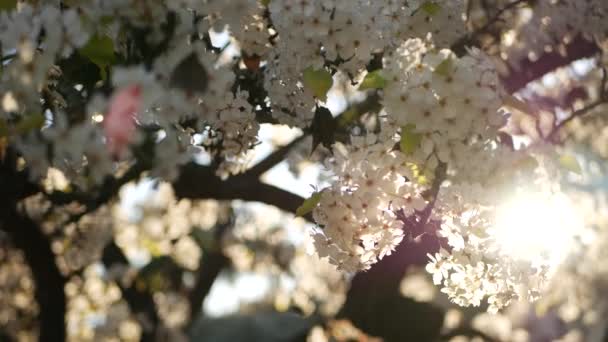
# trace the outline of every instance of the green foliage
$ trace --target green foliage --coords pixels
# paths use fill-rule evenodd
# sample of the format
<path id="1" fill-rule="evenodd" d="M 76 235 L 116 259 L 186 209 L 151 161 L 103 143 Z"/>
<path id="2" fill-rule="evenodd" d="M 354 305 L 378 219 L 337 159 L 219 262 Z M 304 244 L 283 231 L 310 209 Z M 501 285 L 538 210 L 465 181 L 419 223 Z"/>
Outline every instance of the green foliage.
<path id="1" fill-rule="evenodd" d="M 17 2 L 17 0 L 0 0 L 0 12 L 3 11 L 10 11 L 16 8 Z"/>
<path id="2" fill-rule="evenodd" d="M 382 75 L 381 74 L 381 70 L 376 70 L 372 72 L 369 72 L 361 83 L 358 90 L 375 89 L 381 89 L 385 87 L 386 85 L 386 81 Z"/>
<path id="3" fill-rule="evenodd" d="M 356 108 L 353 107 L 341 113 L 338 117 L 338 126 L 341 127 L 345 127 L 349 124 L 356 120 L 361 115 Z"/>
<path id="4" fill-rule="evenodd" d="M 45 122 L 45 116 L 41 113 L 34 113 L 24 117 L 20 122 L 16 125 L 15 130 L 17 134 L 25 134 L 33 130 L 41 129 Z"/>
<path id="5" fill-rule="evenodd" d="M 219 250 L 219 245 L 218 247 L 217 241 L 214 230 L 207 230 L 199 229 L 198 227 L 194 227 L 191 232 L 190 235 L 195 241 L 202 250 L 207 251 L 215 251 Z"/>
<path id="6" fill-rule="evenodd" d="M 327 93 L 333 85 L 333 79 L 331 74 L 327 70 L 323 69 L 316 70 L 309 67 L 304 70 L 303 76 L 303 80 L 304 86 L 308 89 L 313 92 L 314 96 L 323 101 L 327 101 Z"/>
<path id="7" fill-rule="evenodd" d="M 96 65 L 97 65 L 100 71 L 100 76 L 102 80 L 107 80 L 107 73 L 106 68 L 116 62 L 116 58 L 114 50 L 114 44 L 111 38 L 107 36 L 96 34 L 78 51 L 81 55 L 87 58 Z"/>
<path id="8" fill-rule="evenodd" d="M 0 118 L 0 138 L 4 137 L 8 137 L 15 134 L 21 135 L 26 134 L 34 130 L 38 130 L 44 126 L 45 120 L 45 116 L 41 113 L 33 113 L 31 114 L 27 114 L 18 122 L 14 125 L 10 125 L 4 119 Z"/>
<path id="9" fill-rule="evenodd" d="M 559 161 L 560 165 L 569 171 L 573 172 L 577 174 L 582 174 L 582 170 L 576 158 L 572 155 L 570 155 L 566 154 L 559 157 L 558 161 Z"/>
<path id="10" fill-rule="evenodd" d="M 451 57 L 448 57 L 443 61 L 435 67 L 434 73 L 438 75 L 446 77 L 450 75 L 453 69 L 453 61 Z"/>
<path id="11" fill-rule="evenodd" d="M 145 289 L 151 292 L 155 292 L 166 291 L 170 289 L 173 283 L 175 283 L 178 277 L 177 276 L 181 271 L 178 265 L 174 262 L 172 258 L 168 256 L 156 256 L 149 263 L 140 270 L 136 280 L 136 286 L 141 290 Z"/>
<path id="12" fill-rule="evenodd" d="M 2 138 L 8 136 L 9 132 L 8 126 L 6 122 L 3 118 L 0 118 L 0 138 Z"/>
<path id="13" fill-rule="evenodd" d="M 407 124 L 401 128 L 401 132 L 400 149 L 404 154 L 412 154 L 420 144 L 422 138 L 421 134 L 415 132 L 415 125 L 411 124 Z"/>
<path id="14" fill-rule="evenodd" d="M 420 8 L 422 10 L 427 14 L 431 16 L 433 16 L 438 13 L 441 9 L 441 6 L 436 3 L 432 1 L 427 1 L 421 5 Z"/>
<path id="15" fill-rule="evenodd" d="M 306 215 L 312 211 L 317 205 L 321 199 L 322 193 L 323 192 L 315 192 L 299 206 L 296 211 L 296 216 L 301 217 Z"/>

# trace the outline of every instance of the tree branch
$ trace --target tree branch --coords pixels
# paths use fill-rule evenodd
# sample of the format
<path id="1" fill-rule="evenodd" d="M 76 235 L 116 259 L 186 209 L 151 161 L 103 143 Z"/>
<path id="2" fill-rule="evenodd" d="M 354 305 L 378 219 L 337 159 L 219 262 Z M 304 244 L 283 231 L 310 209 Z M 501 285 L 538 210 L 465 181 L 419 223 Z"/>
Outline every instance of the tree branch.
<path id="1" fill-rule="evenodd" d="M 608 103 L 608 93 L 606 93 L 606 85 L 608 81 L 608 72 L 604 66 L 602 69 L 602 79 L 599 86 L 599 98 L 593 102 L 586 106 L 580 109 L 575 111 L 569 116 L 554 126 L 550 133 L 547 137 L 547 141 L 553 142 L 557 142 L 558 134 L 561 129 L 575 118 L 583 116 L 587 114 L 597 107 L 604 104 Z"/>
<path id="2" fill-rule="evenodd" d="M 39 309 L 39 318 L 40 326 L 39 341 L 64 341 L 66 337 L 65 315 L 66 311 L 66 299 L 64 288 L 67 280 L 60 272 L 55 260 L 55 255 L 51 249 L 51 243 L 35 222 L 24 214 L 19 213 L 15 203 L 9 203 L 3 199 L 0 203 L 0 228 L 8 233 L 16 247 L 22 250 L 33 275 L 35 283 L 35 296 Z"/>
<path id="3" fill-rule="evenodd" d="M 138 320 L 143 329 L 141 341 L 155 341 L 161 324 L 152 295 L 145 289 L 138 289 L 136 280 L 126 288 L 119 280 L 117 283 L 122 293 L 124 299 L 127 303 L 132 313 Z M 112 241 L 103 249 L 102 260 L 106 269 L 110 270 L 114 267 L 119 266 L 129 267 L 129 263 L 119 246 Z"/>
<path id="4" fill-rule="evenodd" d="M 188 298 L 191 311 L 189 321 L 185 329 L 190 329 L 193 322 L 195 322 L 202 308 L 203 303 L 221 270 L 230 265 L 230 259 L 226 257 L 220 248 L 208 248 L 207 250 L 203 249 L 205 253 L 201 256 L 201 260 L 195 285 L 190 292 Z M 232 228 L 234 221 L 230 220 L 215 227 L 214 240 L 219 245 L 225 232 Z"/>
<path id="5" fill-rule="evenodd" d="M 213 169 L 209 167 L 191 163 L 184 166 L 181 171 L 180 176 L 173 184 L 175 195 L 179 198 L 202 199 L 230 200 L 239 199 L 246 201 L 260 202 L 272 205 L 287 212 L 295 213 L 297 209 L 305 199 L 295 194 L 261 182 L 255 177 L 245 174 L 232 177 L 225 181 L 216 176 Z M 311 216 L 304 217 L 312 222 Z"/>
<path id="6" fill-rule="evenodd" d="M 452 330 L 447 333 L 440 336 L 440 341 L 448 341 L 455 337 L 459 336 L 463 336 L 471 338 L 476 337 L 481 337 L 484 341 L 489 342 L 497 342 L 498 340 L 490 336 L 485 333 L 471 327 L 462 326 L 464 327 L 459 327 Z"/>
<path id="7" fill-rule="evenodd" d="M 272 153 L 267 157 L 247 171 L 245 174 L 253 178 L 259 178 L 263 174 L 281 162 L 294 147 L 306 138 L 309 135 L 305 133 L 294 139 L 286 145 L 281 147 Z"/>
<path id="8" fill-rule="evenodd" d="M 0 228 L 8 233 L 16 247 L 22 250 L 33 275 L 35 283 L 35 297 L 39 306 L 39 319 L 40 323 L 39 340 L 44 341 L 65 341 L 66 333 L 64 317 L 66 312 L 66 299 L 64 291 L 66 279 L 60 272 L 55 260 L 55 255 L 51 248 L 51 241 L 40 229 L 37 223 L 23 213 L 19 212 L 17 203 L 24 198 L 36 193 L 40 190 L 36 185 L 29 182 L 27 171 L 17 171 L 17 154 L 10 147 L 4 160 L 0 160 L 0 188 L 2 192 L 0 196 Z"/>
<path id="9" fill-rule="evenodd" d="M 516 63 L 519 70 L 511 68 L 507 76 L 502 77 L 502 82 L 506 90 L 511 94 L 526 86 L 529 83 L 556 69 L 567 65 L 576 60 L 593 56 L 600 52 L 599 48 L 594 42 L 587 40 L 581 36 L 577 36 L 571 43 L 565 46 L 566 53 L 563 55 L 556 51 L 542 54 L 538 60 L 530 61 L 527 57 Z"/>

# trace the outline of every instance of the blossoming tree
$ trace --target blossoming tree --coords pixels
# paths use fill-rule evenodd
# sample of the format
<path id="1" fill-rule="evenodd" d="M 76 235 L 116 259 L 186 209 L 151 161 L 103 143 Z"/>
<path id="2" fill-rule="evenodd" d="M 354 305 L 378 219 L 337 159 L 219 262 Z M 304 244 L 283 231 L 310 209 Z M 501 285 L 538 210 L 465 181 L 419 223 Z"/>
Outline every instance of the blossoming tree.
<path id="1" fill-rule="evenodd" d="M 608 3 L 602 0 L 433 0 L 149 0 L 0 0 L 0 220 L 3 266 L 8 278 L 31 279 L 11 287 L 26 298 L 15 305 L 37 322 L 5 329 L 12 338 L 23 328 L 43 340 L 113 338 L 155 340 L 183 337 L 194 327 L 203 302 L 221 271 L 231 268 L 257 269 L 242 250 L 244 245 L 257 256 L 271 249 L 272 269 L 289 272 L 299 295 L 274 303 L 286 311 L 295 308 L 315 319 L 293 331 L 308 337 L 311 326 L 338 317 L 349 319 L 365 333 L 389 340 L 436 339 L 441 332 L 441 314 L 423 309 L 434 321 L 413 333 L 399 328 L 399 319 L 382 316 L 385 324 L 376 321 L 385 306 L 402 316 L 423 310 L 391 299 L 411 265 L 423 266 L 439 290 L 455 305 L 479 307 L 495 315 L 515 303 L 569 297 L 555 282 L 556 276 L 591 279 L 582 307 L 602 315 L 605 305 L 597 298 L 604 269 L 581 271 L 567 262 L 568 255 L 599 259 L 607 228 L 599 211 L 604 202 L 595 179 L 602 175 L 606 154 L 606 123 L 601 114 L 607 101 Z M 272 229 L 250 232 L 270 223 L 254 218 L 257 210 L 230 201 L 262 202 L 282 210 L 277 225 L 297 225 L 314 246 L 314 256 L 302 256 L 279 241 Z M 294 174 L 305 174 L 304 163 L 318 170 L 311 196 L 304 198 L 278 186 L 264 175 L 285 160 Z M 139 215 L 129 216 L 127 193 L 135 182 L 151 182 L 154 191 L 137 204 Z M 444 335 L 486 335 L 464 325 Z M 84 319 L 93 306 L 106 317 L 104 324 Z M 264 134 L 282 142 L 264 152 Z M 347 294 L 335 304 L 341 290 Z"/>

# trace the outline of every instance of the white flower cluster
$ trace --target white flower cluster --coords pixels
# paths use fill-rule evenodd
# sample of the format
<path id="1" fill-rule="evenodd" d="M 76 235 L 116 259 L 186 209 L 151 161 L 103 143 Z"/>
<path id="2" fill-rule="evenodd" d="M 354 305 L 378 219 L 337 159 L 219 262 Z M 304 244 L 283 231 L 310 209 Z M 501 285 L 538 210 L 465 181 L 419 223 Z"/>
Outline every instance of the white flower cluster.
<path id="1" fill-rule="evenodd" d="M 292 306 L 301 310 L 307 315 L 318 313 L 329 315 L 335 314 L 344 302 L 347 284 L 345 275 L 328 262 L 306 252 L 312 246 L 312 240 L 307 233 L 310 225 L 301 220 L 293 220 L 293 216 L 284 213 L 274 207 L 255 203 L 244 204 L 232 203 L 235 213 L 234 227 L 226 232 L 222 239 L 222 248 L 226 256 L 230 258 L 236 272 L 251 272 L 271 278 L 276 285 L 276 292 L 267 294 L 279 310 L 285 310 Z M 288 221 L 288 226 L 282 227 Z"/>
<path id="2" fill-rule="evenodd" d="M 74 49 L 81 48 L 95 35 L 112 38 L 118 44 L 121 18 L 134 25 L 151 28 L 149 44 L 158 44 L 162 39 L 162 26 L 167 24 L 166 16 L 171 9 L 177 16 L 176 28 L 166 50 L 154 60 L 151 69 L 142 65 L 112 68 L 111 79 L 117 93 L 124 87 L 135 85 L 142 87 L 136 122 L 143 127 L 160 127 L 154 150 L 154 175 L 169 180 L 177 177 L 177 167 L 190 160 L 197 150 L 193 145 L 193 135 L 206 129 L 214 130 L 222 146 L 213 148 L 213 153 L 219 153 L 224 161 L 217 172 L 224 177 L 242 171 L 245 153 L 257 142 L 258 127 L 246 92 L 240 91 L 233 92 L 234 74 L 227 66 L 219 67 L 218 56 L 204 51 L 202 44 L 189 44 L 191 37 L 206 33 L 209 27 L 198 27 L 189 8 L 159 1 L 142 4 L 138 2 L 132 8 L 128 2 L 114 1 L 105 2 L 93 1 L 83 3 L 64 11 L 59 11 L 59 3 L 34 6 L 23 4 L 17 10 L 0 14 L 0 43 L 4 49 L 16 49 L 18 55 L 4 67 L 0 89 L 3 94 L 0 119 L 9 121 L 19 119 L 24 122 L 45 119 L 31 113 L 40 112 L 40 91 L 51 93 L 54 106 L 52 114 L 45 114 L 48 126 L 41 135 L 33 131 L 17 137 L 16 142 L 26 161 L 33 179 L 39 179 L 51 165 L 61 170 L 77 185 L 85 189 L 102 183 L 104 179 L 115 171 L 115 160 L 106 147 L 107 141 L 100 123 L 109 109 L 109 98 L 95 93 L 88 104 L 87 117 L 74 124 L 66 112 L 67 100 L 54 89 L 63 75 L 53 65 L 58 58 L 69 56 Z M 241 12 L 226 12 L 225 6 L 218 2 L 213 4 L 205 4 L 202 13 L 233 13 L 228 17 L 215 20 L 208 16 L 205 23 L 232 25 Z M 197 127 L 182 128 L 175 124 L 188 119 L 196 119 Z M 179 78 L 194 79 L 188 73 L 201 73 L 196 84 L 184 84 Z M 130 143 L 134 145 L 141 143 L 144 136 L 136 131 Z M 190 93 L 187 87 L 204 90 L 205 96 Z M 234 1 L 231 7 L 240 8 L 244 2 Z M 130 159 L 132 154 L 120 154 L 121 160 Z M 116 44 L 110 53 L 115 53 L 118 48 Z"/>
<path id="3" fill-rule="evenodd" d="M 147 258 L 165 256 L 171 256 L 178 265 L 188 270 L 195 270 L 199 267 L 199 263 L 202 253 L 201 249 L 193 237 L 193 232 L 200 229 L 207 230 L 215 226 L 219 210 L 217 201 L 204 201 L 192 202 L 186 199 L 178 201 L 175 198 L 170 184 L 162 182 L 148 200 L 143 203 L 130 203 L 136 207 L 128 210 L 124 202 L 115 206 L 113 212 L 115 222 L 114 231 L 116 243 L 124 250 L 127 257 L 132 258 Z M 134 191 L 131 184 L 121 194 L 123 201 L 128 191 Z M 137 216 L 132 216 L 134 211 Z"/>
<path id="4" fill-rule="evenodd" d="M 504 125 L 506 119 L 497 111 L 501 105 L 500 86 L 496 70 L 489 59 L 477 50 L 471 50 L 468 55 L 458 58 L 449 49 L 438 50 L 419 39 L 412 39 L 407 41 L 392 54 L 386 57 L 384 70 L 387 80 L 387 85 L 383 93 L 383 103 L 388 114 L 397 125 L 402 127 L 410 125 L 415 132 L 422 135 L 421 148 L 415 152 L 415 158 L 421 161 L 430 160 L 432 170 L 437 164 L 437 159 L 455 168 L 454 162 L 468 163 L 466 155 L 470 153 L 470 144 L 482 144 L 495 136 L 498 128 Z M 469 165 L 462 165 L 468 169 Z"/>
<path id="5" fill-rule="evenodd" d="M 302 72 L 308 68 L 319 69 L 329 64 L 354 76 L 358 75 L 372 59 L 374 54 L 397 45 L 404 39 L 411 37 L 425 37 L 431 31 L 433 39 L 439 44 L 454 43 L 454 37 L 464 33 L 464 22 L 461 17 L 464 10 L 464 1 L 441 1 L 431 2 L 383 0 L 379 1 L 358 0 L 354 1 L 332 0 L 319 2 L 300 0 L 270 1 L 269 8 L 273 26 L 278 34 L 278 40 L 268 59 L 269 64 L 265 74 L 265 87 L 269 94 L 275 111 L 273 115 L 283 123 L 305 127 L 309 124 L 313 117 L 314 95 L 301 86 Z"/>
<path id="6" fill-rule="evenodd" d="M 219 145 L 207 146 L 208 151 L 218 156 L 221 162 L 218 173 L 223 177 L 242 171 L 249 149 L 256 143 L 258 127 L 246 92 L 234 89 L 235 79 L 231 64 L 220 66 L 220 55 L 208 53 L 199 41 L 210 30 L 220 31 L 226 28 L 241 48 L 246 62 L 253 57 L 253 69 L 264 65 L 262 86 L 268 94 L 267 103 L 272 105 L 272 115 L 284 123 L 305 128 L 313 120 L 315 101 L 324 100 L 302 84 L 302 75 L 307 68 L 322 69 L 329 63 L 355 76 L 371 61 L 374 53 L 379 53 L 412 35 L 425 36 L 429 31 L 436 44 L 448 44 L 463 28 L 464 1 L 408 2 L 359 0 L 354 3 L 342 0 L 315 2 L 294 0 L 272 1 L 265 5 L 253 0 L 217 1 L 106 1 L 97 0 L 77 3 L 63 9 L 58 1 L 19 5 L 16 10 L 0 13 L 0 43 L 5 51 L 17 51 L 17 56 L 4 66 L 0 88 L 3 94 L 2 121 L 33 120 L 47 108 L 46 134 L 22 134 L 15 139 L 35 179 L 45 174 L 47 166 L 55 166 L 84 188 L 97 185 L 115 171 L 115 162 L 132 158 L 128 152 L 117 155 L 103 147 L 109 143 L 99 124 L 110 109 L 111 96 L 105 97 L 90 89 L 75 88 L 79 94 L 66 94 L 62 71 L 54 65 L 62 59 L 80 54 L 89 42 L 103 44 L 101 49 L 108 49 L 106 39 L 111 39 L 110 51 L 93 51 L 93 61 L 107 78 L 108 66 L 98 59 L 119 52 L 129 67 L 112 67 L 110 73 L 116 96 L 125 87 L 136 86 L 141 88 L 137 117 L 138 127 L 160 127 L 158 141 L 154 148 L 155 175 L 170 180 L 177 176 L 177 166 L 191 159 L 195 152 L 193 135 L 211 129 Z M 124 30 L 145 33 L 142 44 L 167 47 L 149 60 L 126 47 Z M 73 96 L 90 97 L 85 120 L 73 118 Z M 196 120 L 197 126 L 181 128 L 175 125 L 189 119 Z M 140 131 L 129 143 L 134 146 L 143 143 Z M 189 73 L 199 73 L 204 80 L 195 80 Z M 170 37 L 166 38 L 168 26 L 174 26 Z"/>
<path id="7" fill-rule="evenodd" d="M 73 340 L 85 340 L 108 339 L 119 337 L 125 341 L 135 341 L 141 338 L 142 329 L 131 312 L 128 305 L 121 297 L 121 292 L 116 283 L 106 277 L 100 265 L 93 264 L 85 269 L 81 277 L 74 277 L 65 285 L 65 291 L 68 298 L 66 320 L 68 339 Z M 91 321 L 98 321 L 100 324 L 91 324 Z"/>
<path id="8" fill-rule="evenodd" d="M 515 151 L 499 142 L 498 131 L 507 121 L 501 110 L 502 98 L 497 73 L 491 62 L 478 51 L 472 49 L 467 56 L 458 57 L 448 50 L 437 50 L 417 38 L 405 42 L 394 54 L 385 56 L 385 67 L 382 72 L 388 83 L 382 93 L 385 115 L 379 134 L 353 138 L 350 146 L 334 145 L 334 162 L 331 167 L 336 177 L 332 186 L 322 190 L 320 201 L 314 212 L 314 218 L 323 228 L 313 236 L 320 256 L 327 256 L 332 263 L 348 271 L 364 270 L 392 251 L 406 234 L 433 233 L 416 225 L 439 222 L 437 236 L 443 248 L 432 256 L 426 270 L 433 274 L 434 281 L 456 304 L 477 306 L 487 297 L 490 311 L 494 312 L 516 299 L 535 301 L 554 268 L 554 255 L 542 247 L 530 246 L 540 255 L 532 257 L 517 255 L 495 228 L 501 224 L 500 211 L 507 199 L 522 193 L 553 194 L 556 190 L 555 182 L 549 181 L 558 177 L 548 171 L 557 167 L 542 148 Z M 411 151 L 396 148 L 404 140 L 417 141 Z M 436 181 L 442 181 L 437 194 L 428 196 Z M 424 222 L 419 221 L 426 208 L 433 208 Z M 543 195 L 543 202 L 557 201 L 551 195 Z M 441 167 L 446 169 L 445 175 L 440 175 Z"/>
<path id="9" fill-rule="evenodd" d="M 515 298 L 535 299 L 549 271 L 549 257 L 530 262 L 511 257 L 489 231 L 496 225 L 494 215 L 510 189 L 554 190 L 548 176 L 549 163 L 538 164 L 537 157 L 504 145 L 497 132 L 506 123 L 497 71 L 490 59 L 474 48 L 461 57 L 444 48 L 464 35 L 465 1 L 461 0 L 321 0 L 148 1 L 92 0 L 64 6 L 58 1 L 19 4 L 15 10 L 0 13 L 0 42 L 3 54 L 16 52 L 14 57 L 7 58 L 0 77 L 0 125 L 10 127 L 10 141 L 21 153 L 34 180 L 46 175 L 49 167 L 55 167 L 83 189 L 100 184 L 122 164 L 134 161 L 143 150 L 152 175 L 170 181 L 178 176 L 179 167 L 203 149 L 221 164 L 216 171 L 222 177 L 241 172 L 260 131 L 255 112 L 267 110 L 279 123 L 309 129 L 319 102 L 323 102 L 336 74 L 359 80 L 375 57 L 382 56 L 381 110 L 377 130 L 353 136 L 349 145 L 335 144 L 330 167 L 335 176 L 331 186 L 321 191 L 319 204 L 312 214 L 321 228 L 313 235 L 319 254 L 346 271 L 364 270 L 393 251 L 415 225 L 440 224 L 438 234 L 447 247 L 432 257 L 428 269 L 456 303 L 477 305 L 487 296 L 493 311 Z M 172 220 L 168 223 L 151 214 L 137 223 L 126 223 L 117 234 L 118 244 L 145 247 L 151 254 L 168 255 L 175 249 L 191 258 L 175 260 L 187 268 L 196 268 L 201 252 L 188 235 L 192 223 L 184 213 L 193 209 L 189 202 L 178 202 L 162 213 Z M 599 1 L 560 1 L 559 10 L 574 15 L 582 33 L 605 32 L 605 3 Z M 101 78 L 89 85 L 71 81 L 70 58 L 78 58 L 98 67 Z M 242 65 L 228 60 L 226 51 L 212 45 L 210 31 L 226 30 L 241 49 Z M 540 2 L 534 10 L 548 13 L 556 26 L 567 28 L 573 23 L 554 13 L 553 2 Z M 241 78 L 255 74 L 253 87 Z M 140 242 L 138 230 L 147 237 Z"/>
<path id="10" fill-rule="evenodd" d="M 353 137 L 349 147 L 340 144 L 334 145 L 336 179 L 331 188 L 323 190 L 320 204 L 314 211 L 315 221 L 324 228 L 313 236 L 320 257 L 329 257 L 330 262 L 349 272 L 366 269 L 383 257 L 390 254 L 404 237 L 403 223 L 397 219 L 396 210 L 403 208 L 409 216 L 415 210 L 421 210 L 427 205 L 420 193 L 424 188 L 407 180 L 413 179 L 414 175 L 404 154 L 394 150 L 395 141 L 391 138 L 379 137 L 372 134 L 365 137 Z"/>

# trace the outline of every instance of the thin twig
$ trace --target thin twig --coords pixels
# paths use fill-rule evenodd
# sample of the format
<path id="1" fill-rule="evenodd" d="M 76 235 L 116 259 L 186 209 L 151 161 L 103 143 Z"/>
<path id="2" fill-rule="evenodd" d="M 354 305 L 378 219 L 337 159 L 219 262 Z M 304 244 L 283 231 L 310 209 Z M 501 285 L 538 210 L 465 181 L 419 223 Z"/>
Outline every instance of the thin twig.
<path id="1" fill-rule="evenodd" d="M 9 54 L 5 56 L 2 56 L 2 58 L 0 60 L 2 63 L 2 64 L 7 61 L 14 59 L 17 55 L 16 53 L 11 53 L 13 54 Z"/>
<path id="2" fill-rule="evenodd" d="M 547 137 L 547 141 L 556 142 L 557 136 L 561 128 L 562 128 L 575 118 L 580 117 L 590 112 L 595 108 L 608 102 L 608 93 L 606 90 L 606 85 L 608 82 L 608 73 L 605 67 L 602 67 L 602 79 L 600 84 L 599 97 L 597 100 L 586 106 L 578 110 L 574 111 L 571 115 L 560 122 L 555 126 Z"/>

